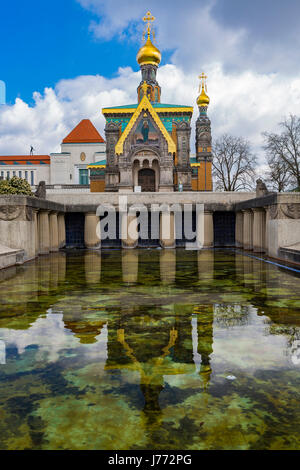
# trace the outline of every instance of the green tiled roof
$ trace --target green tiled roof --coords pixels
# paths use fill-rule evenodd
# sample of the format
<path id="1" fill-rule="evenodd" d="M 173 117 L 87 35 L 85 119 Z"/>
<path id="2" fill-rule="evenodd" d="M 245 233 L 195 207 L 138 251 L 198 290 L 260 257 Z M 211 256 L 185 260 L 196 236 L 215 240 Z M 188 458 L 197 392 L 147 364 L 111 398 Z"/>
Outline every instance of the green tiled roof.
<path id="1" fill-rule="evenodd" d="M 193 107 L 189 105 L 179 105 L 171 104 L 155 103 L 151 103 L 154 108 L 182 108 Z"/>
<path id="2" fill-rule="evenodd" d="M 157 109 L 162 108 L 171 108 L 169 109 L 176 108 L 182 108 L 193 107 L 189 105 L 185 105 L 167 104 L 151 102 L 151 105 L 155 108 Z M 121 106 L 117 106 L 104 108 L 105 109 L 112 110 L 117 109 L 115 110 L 122 109 L 136 109 L 138 106 L 138 102 L 137 104 L 125 105 Z"/>
<path id="3" fill-rule="evenodd" d="M 88 165 L 89 167 L 94 166 L 106 166 L 106 160 L 101 160 L 103 161 L 96 162 Z"/>

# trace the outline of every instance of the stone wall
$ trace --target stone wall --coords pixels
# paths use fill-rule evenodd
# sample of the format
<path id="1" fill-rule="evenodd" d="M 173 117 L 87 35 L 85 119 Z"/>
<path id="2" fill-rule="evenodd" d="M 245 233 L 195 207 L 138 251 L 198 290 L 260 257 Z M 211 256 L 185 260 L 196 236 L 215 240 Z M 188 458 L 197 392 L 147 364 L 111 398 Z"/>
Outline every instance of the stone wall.
<path id="1" fill-rule="evenodd" d="M 0 244 L 5 246 L 11 249 L 24 251 L 24 262 L 34 258 L 40 254 L 46 254 L 52 251 L 56 251 L 64 245 L 65 236 L 64 231 L 64 206 L 50 201 L 38 199 L 34 197 L 18 196 L 4 196 L 0 195 Z"/>
<path id="2" fill-rule="evenodd" d="M 274 258 L 283 259 L 282 252 L 282 248 L 300 243 L 300 193 L 277 193 L 239 203 L 235 205 L 236 217 L 236 245 L 250 251 L 265 253 L 269 256 Z"/>

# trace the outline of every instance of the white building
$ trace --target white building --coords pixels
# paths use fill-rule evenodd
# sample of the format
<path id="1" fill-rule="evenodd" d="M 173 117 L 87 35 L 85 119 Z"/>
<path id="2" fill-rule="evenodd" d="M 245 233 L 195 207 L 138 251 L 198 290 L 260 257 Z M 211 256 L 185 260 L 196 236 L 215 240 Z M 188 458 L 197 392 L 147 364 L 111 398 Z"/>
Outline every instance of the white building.
<path id="1" fill-rule="evenodd" d="M 0 156 L 0 179 L 9 179 L 16 176 L 26 179 L 33 186 L 37 185 L 41 181 L 45 181 L 47 185 L 89 185 L 89 174 L 88 165 L 106 159 L 106 145 L 104 140 L 89 119 L 85 119 L 80 122 L 63 141 L 61 145 L 61 153 L 53 153 L 49 155 L 5 156 Z"/>

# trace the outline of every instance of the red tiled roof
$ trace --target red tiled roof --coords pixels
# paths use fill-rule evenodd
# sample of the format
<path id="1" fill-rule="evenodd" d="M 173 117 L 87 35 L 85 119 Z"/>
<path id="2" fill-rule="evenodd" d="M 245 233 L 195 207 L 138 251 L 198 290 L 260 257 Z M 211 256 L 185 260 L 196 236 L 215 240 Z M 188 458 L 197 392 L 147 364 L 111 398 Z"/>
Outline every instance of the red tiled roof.
<path id="1" fill-rule="evenodd" d="M 21 155 L 16 156 L 14 155 L 11 155 L 7 156 L 0 156 L 0 166 L 4 164 L 9 165 L 18 164 L 22 165 L 23 164 L 39 164 L 42 160 L 43 164 L 50 164 L 50 156 L 48 155 Z"/>
<path id="2" fill-rule="evenodd" d="M 84 119 L 79 123 L 63 141 L 63 143 L 103 143 L 105 142 L 99 133 L 90 120 Z"/>

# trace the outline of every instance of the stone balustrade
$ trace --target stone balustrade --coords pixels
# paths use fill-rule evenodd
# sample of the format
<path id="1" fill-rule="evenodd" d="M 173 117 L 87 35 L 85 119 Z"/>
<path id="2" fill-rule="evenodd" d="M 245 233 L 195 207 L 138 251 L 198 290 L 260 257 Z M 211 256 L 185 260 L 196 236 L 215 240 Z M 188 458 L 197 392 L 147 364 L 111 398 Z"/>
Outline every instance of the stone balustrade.
<path id="1" fill-rule="evenodd" d="M 236 247 L 240 247 L 248 251 L 252 251 L 256 253 L 264 253 L 272 258 L 283 259 L 288 259 L 284 254 L 285 247 L 288 252 L 290 246 L 294 246 L 300 243 L 300 193 L 280 193 L 278 194 L 271 194 L 239 203 L 235 205 L 236 217 Z M 289 259 L 293 261 L 291 256 Z"/>
<path id="2" fill-rule="evenodd" d="M 292 256 L 300 242 L 300 193 L 270 194 L 264 197 L 247 199 L 244 192 L 241 196 L 223 193 L 202 194 L 166 193 L 155 193 L 148 195 L 131 194 L 128 198 L 128 205 L 130 210 L 130 203 L 137 204 L 136 210 L 119 212 L 117 204 L 120 199 L 115 195 L 104 195 L 98 200 L 89 196 L 75 202 L 67 198 L 66 203 L 50 200 L 41 200 L 33 197 L 21 196 L 0 196 L 0 244 L 14 250 L 24 250 L 24 262 L 34 258 L 39 255 L 46 255 L 66 247 L 66 229 L 70 230 L 70 222 L 66 223 L 66 214 L 79 214 L 84 222 L 82 233 L 85 248 L 98 251 L 102 246 L 100 224 L 100 217 L 96 214 L 99 203 L 110 203 L 114 207 L 119 218 L 118 227 L 122 247 L 128 249 L 136 248 L 140 242 L 141 218 L 137 201 L 144 206 L 146 213 L 144 220 L 146 221 L 152 204 L 158 204 L 157 234 L 155 238 L 160 240 L 161 247 L 165 249 L 175 248 L 178 244 L 176 224 L 176 212 L 171 208 L 177 204 L 181 207 L 185 204 L 191 205 L 193 214 L 190 224 L 195 232 L 194 248 L 199 249 L 223 245 L 216 244 L 216 224 L 218 214 L 232 214 L 235 233 L 229 245 L 258 253 L 263 253 L 274 258 L 284 258 L 283 251 L 286 247 L 289 253 L 285 256 Z M 219 233 L 224 228 L 219 222 Z M 201 204 L 202 210 L 198 212 L 197 207 Z"/>
<path id="3" fill-rule="evenodd" d="M 24 251 L 23 262 L 33 259 L 39 255 L 46 255 L 52 252 L 56 252 L 61 248 L 66 247 L 65 208 L 63 205 L 49 201 L 25 196 L 0 196 L 0 239 L 2 244 L 12 249 L 19 249 Z"/>

